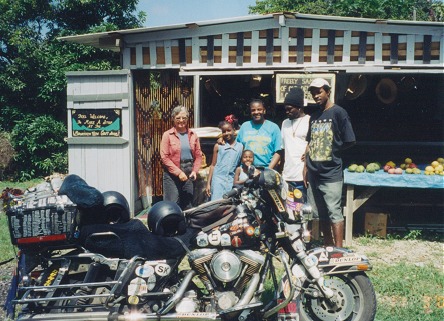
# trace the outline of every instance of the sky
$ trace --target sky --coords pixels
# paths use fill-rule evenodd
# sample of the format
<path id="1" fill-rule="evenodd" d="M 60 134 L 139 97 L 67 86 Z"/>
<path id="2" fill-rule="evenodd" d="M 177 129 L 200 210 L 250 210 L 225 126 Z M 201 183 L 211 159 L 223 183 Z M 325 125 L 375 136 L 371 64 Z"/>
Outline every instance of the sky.
<path id="1" fill-rule="evenodd" d="M 148 15 L 144 24 L 145 27 L 163 26 L 168 25 L 211 20 L 228 18 L 244 16 L 248 16 L 248 5 L 255 5 L 255 0 L 139 0 L 137 11 L 143 11 Z"/>

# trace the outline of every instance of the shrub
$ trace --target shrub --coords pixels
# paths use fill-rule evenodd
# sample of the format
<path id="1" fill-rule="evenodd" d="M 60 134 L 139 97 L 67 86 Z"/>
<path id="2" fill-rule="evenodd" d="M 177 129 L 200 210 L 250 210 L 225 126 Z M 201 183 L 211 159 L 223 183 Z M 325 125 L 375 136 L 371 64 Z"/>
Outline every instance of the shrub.
<path id="1" fill-rule="evenodd" d="M 54 172 L 66 173 L 67 169 L 67 145 L 64 140 L 67 130 L 64 124 L 47 115 L 37 117 L 27 116 L 22 120 L 17 122 L 13 129 L 11 142 L 17 152 L 14 158 L 14 162 L 16 173 L 16 178 L 20 180 L 27 180 L 37 177 L 46 176 Z"/>
<path id="2" fill-rule="evenodd" d="M 5 132 L 0 132 L 0 180 L 3 180 L 3 174 L 6 169 L 8 169 L 9 165 L 11 162 L 15 153 L 10 141 L 10 134 Z"/>

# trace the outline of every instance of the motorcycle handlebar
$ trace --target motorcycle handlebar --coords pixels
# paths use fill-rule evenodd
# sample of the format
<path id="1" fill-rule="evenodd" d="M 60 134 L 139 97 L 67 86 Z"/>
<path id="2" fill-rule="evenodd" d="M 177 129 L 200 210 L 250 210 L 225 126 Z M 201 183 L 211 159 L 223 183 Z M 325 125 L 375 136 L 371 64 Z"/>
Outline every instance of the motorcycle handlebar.
<path id="1" fill-rule="evenodd" d="M 223 195 L 223 199 L 228 199 L 234 196 L 240 195 L 239 194 L 241 190 L 240 188 L 235 188 L 237 187 L 234 188 L 230 191 L 226 193 Z"/>

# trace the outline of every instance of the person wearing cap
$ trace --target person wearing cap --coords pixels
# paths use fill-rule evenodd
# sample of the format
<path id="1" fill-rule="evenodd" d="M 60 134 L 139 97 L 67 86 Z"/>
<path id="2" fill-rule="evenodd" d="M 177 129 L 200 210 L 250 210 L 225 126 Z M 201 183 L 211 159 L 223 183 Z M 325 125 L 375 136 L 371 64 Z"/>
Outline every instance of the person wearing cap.
<path id="1" fill-rule="evenodd" d="M 254 152 L 254 161 L 252 165 L 273 168 L 272 164 L 276 164 L 279 157 L 278 153 L 281 149 L 281 136 L 279 127 L 274 123 L 265 119 L 266 109 L 261 99 L 253 99 L 250 103 L 250 111 L 252 120 L 243 123 L 237 135 L 237 141 L 241 143 L 245 148 Z"/>
<path id="2" fill-rule="evenodd" d="M 307 144 L 306 137 L 308 132 L 310 116 L 305 114 L 304 109 L 304 92 L 301 87 L 295 87 L 285 96 L 284 103 L 285 112 L 288 118 L 283 121 L 281 127 L 282 149 L 279 155 L 282 156 L 279 160 L 284 164 L 282 174 L 283 179 L 290 185 L 289 190 L 299 189 L 301 196 L 305 202 L 306 194 L 306 189 L 303 180 L 303 174 L 305 153 Z M 279 159 L 272 159 L 277 163 Z M 272 164 L 273 168 L 276 165 Z"/>
<path id="3" fill-rule="evenodd" d="M 331 88 L 329 82 L 322 78 L 316 78 L 311 83 L 308 89 L 319 109 L 311 115 L 307 140 L 308 144 L 305 164 L 304 183 L 308 185 L 307 197 L 310 204 L 313 208 L 314 217 L 318 217 L 320 221 L 320 227 L 324 236 L 324 242 L 326 246 L 334 245 L 342 248 L 344 232 L 344 219 L 341 206 L 343 179 L 341 152 L 355 144 L 355 136 L 348 113 L 341 107 L 335 104 L 330 100 Z"/>

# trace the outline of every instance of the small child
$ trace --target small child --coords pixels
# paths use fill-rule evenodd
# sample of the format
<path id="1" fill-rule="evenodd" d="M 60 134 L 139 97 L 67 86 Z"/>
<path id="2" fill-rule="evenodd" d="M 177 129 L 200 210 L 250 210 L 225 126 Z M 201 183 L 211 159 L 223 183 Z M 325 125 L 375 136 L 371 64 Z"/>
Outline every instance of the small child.
<path id="1" fill-rule="evenodd" d="M 242 144 L 236 141 L 235 131 L 233 125 L 227 121 L 223 121 L 218 125 L 222 132 L 222 137 L 225 143 L 222 145 L 217 143 L 214 145 L 212 162 L 211 164 L 207 182 L 206 191 L 207 196 L 209 196 L 211 201 L 215 200 L 222 199 L 223 195 L 232 189 L 235 171 L 240 161 L 243 148 Z"/>
<path id="2" fill-rule="evenodd" d="M 234 185 L 243 185 L 248 178 L 249 178 L 248 174 L 248 170 L 251 165 L 253 164 L 254 158 L 254 153 L 250 150 L 245 150 L 242 152 L 242 156 L 241 160 L 242 164 L 236 169 L 234 179 Z M 258 175 L 260 172 L 256 169 L 254 175 Z"/>

